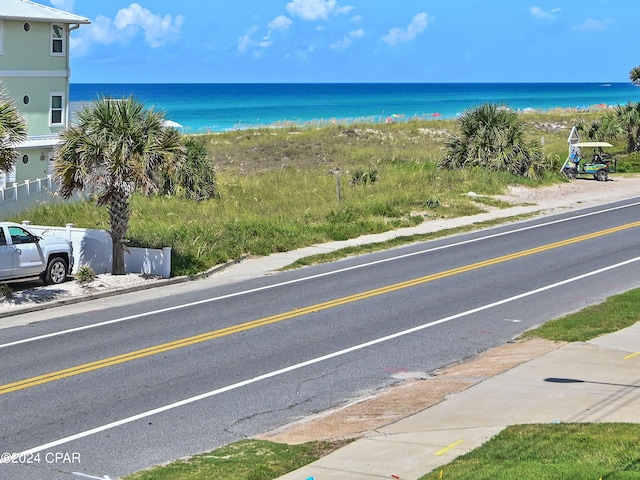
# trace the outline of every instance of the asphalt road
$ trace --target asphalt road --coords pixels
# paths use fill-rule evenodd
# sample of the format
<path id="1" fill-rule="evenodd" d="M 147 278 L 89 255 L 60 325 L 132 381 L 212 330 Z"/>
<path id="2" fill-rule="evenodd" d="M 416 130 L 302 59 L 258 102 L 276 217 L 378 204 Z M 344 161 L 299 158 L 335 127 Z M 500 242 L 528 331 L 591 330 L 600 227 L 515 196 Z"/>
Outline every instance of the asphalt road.
<path id="1" fill-rule="evenodd" d="M 0 410 L 2 417 L 0 452 L 19 453 L 0 466 L 0 479 L 112 478 L 252 436 L 386 387 L 408 377 L 425 377 L 434 370 L 506 342 L 539 323 L 603 300 L 610 295 L 640 286 L 640 207 L 635 200 L 453 237 L 240 283 L 172 295 L 150 291 L 136 303 L 93 310 L 91 305 L 49 310 L 52 320 L 0 330 Z"/>

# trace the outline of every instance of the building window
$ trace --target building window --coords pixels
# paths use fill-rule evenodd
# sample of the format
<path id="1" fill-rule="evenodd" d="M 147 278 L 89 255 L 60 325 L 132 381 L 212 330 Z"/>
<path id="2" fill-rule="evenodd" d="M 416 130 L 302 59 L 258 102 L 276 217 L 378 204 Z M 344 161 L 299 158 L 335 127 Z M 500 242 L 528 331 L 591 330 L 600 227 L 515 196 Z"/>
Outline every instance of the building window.
<path id="1" fill-rule="evenodd" d="M 51 55 L 60 56 L 64 55 L 64 26 L 57 24 L 51 24 Z"/>
<path id="2" fill-rule="evenodd" d="M 23 25 L 23 28 L 25 32 L 29 32 L 31 28 L 31 26 L 29 22 L 25 22 Z"/>
<path id="3" fill-rule="evenodd" d="M 64 117 L 64 107 L 63 94 L 59 93 L 52 93 L 50 99 L 50 125 L 62 125 Z"/>
<path id="4" fill-rule="evenodd" d="M 24 95 L 23 99 L 23 103 L 24 105 L 28 105 L 30 102 L 30 97 L 28 95 Z"/>
<path id="5" fill-rule="evenodd" d="M 27 164 L 29 161 L 29 156 L 25 154 L 22 158 L 22 162 L 23 164 Z"/>

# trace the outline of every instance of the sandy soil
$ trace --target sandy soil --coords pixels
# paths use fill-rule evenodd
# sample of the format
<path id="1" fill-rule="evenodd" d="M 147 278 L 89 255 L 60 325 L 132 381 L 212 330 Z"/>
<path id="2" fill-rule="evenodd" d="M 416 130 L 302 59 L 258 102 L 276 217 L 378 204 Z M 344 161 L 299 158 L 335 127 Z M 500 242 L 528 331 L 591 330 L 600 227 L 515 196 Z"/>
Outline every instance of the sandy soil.
<path id="1" fill-rule="evenodd" d="M 81 284 L 76 281 L 68 281 L 62 284 L 45 286 L 39 281 L 20 282 L 9 284 L 12 291 L 9 297 L 0 297 L 0 314 L 7 313 L 11 315 L 11 311 L 20 309 L 34 305 L 44 304 L 61 300 L 109 291 L 115 291 L 157 282 L 162 279 L 155 277 L 151 277 L 138 274 L 130 274 L 119 276 L 107 274 L 96 275 L 94 280 L 85 284 Z"/>
<path id="2" fill-rule="evenodd" d="M 449 395 L 462 391 L 482 381 L 562 346 L 564 343 L 542 340 L 530 340 L 511 343 L 493 349 L 471 359 L 431 373 L 427 379 L 408 380 L 364 398 L 356 399 L 348 404 L 333 410 L 305 418 L 263 435 L 260 438 L 282 443 L 297 444 L 312 441 L 321 441 L 351 439 L 358 437 L 425 409 L 442 401 Z"/>
<path id="3" fill-rule="evenodd" d="M 521 204 L 535 204 L 545 208 L 556 209 L 574 209 L 632 197 L 640 195 L 640 175 L 617 175 L 609 178 L 608 182 L 601 182 L 588 178 L 576 179 L 572 181 L 534 189 L 515 186 L 511 186 L 507 194 L 494 197 L 516 205 Z"/>

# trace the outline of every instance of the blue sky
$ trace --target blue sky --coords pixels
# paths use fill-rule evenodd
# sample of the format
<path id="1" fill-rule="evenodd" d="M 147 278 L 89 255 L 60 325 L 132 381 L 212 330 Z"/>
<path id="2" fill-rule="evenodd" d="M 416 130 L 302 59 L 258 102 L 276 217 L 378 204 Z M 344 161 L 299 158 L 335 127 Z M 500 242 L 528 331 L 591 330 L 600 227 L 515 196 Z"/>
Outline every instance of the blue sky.
<path id="1" fill-rule="evenodd" d="M 640 3 L 636 0 L 211 0 L 107 0 L 35 0 L 88 18 L 93 22 L 72 33 L 72 83 L 240 83 L 287 82 L 627 82 L 630 69 L 640 63 L 635 34 L 640 16 Z"/>

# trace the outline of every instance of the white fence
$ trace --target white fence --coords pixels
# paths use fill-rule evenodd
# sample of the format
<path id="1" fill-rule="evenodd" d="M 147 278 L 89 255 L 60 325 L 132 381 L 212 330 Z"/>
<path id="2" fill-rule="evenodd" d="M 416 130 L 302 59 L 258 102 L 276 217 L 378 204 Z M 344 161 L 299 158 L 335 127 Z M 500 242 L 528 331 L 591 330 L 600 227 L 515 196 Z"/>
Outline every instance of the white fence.
<path id="1" fill-rule="evenodd" d="M 56 199 L 62 199 L 54 195 L 56 190 L 55 182 L 51 176 L 34 180 L 28 180 L 23 183 L 14 183 L 10 186 L 0 186 L 0 217 L 8 214 L 12 214 L 31 207 L 39 203 L 46 202 L 50 203 Z"/>
<path id="2" fill-rule="evenodd" d="M 25 226 L 34 233 L 40 236 L 62 237 L 71 241 L 73 246 L 74 268 L 73 273 L 76 273 L 79 267 L 85 265 L 90 267 L 98 274 L 111 272 L 112 256 L 112 243 L 110 234 L 103 230 L 74 228 L 71 223 L 64 227 L 56 227 L 31 225 L 25 221 Z M 125 273 L 137 273 L 160 276 L 164 278 L 169 278 L 171 273 L 171 247 L 160 249 L 152 249 L 136 247 L 128 247 L 125 251 Z"/>

